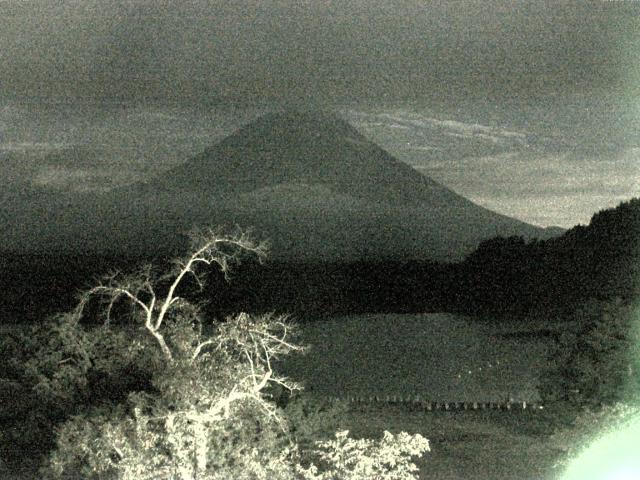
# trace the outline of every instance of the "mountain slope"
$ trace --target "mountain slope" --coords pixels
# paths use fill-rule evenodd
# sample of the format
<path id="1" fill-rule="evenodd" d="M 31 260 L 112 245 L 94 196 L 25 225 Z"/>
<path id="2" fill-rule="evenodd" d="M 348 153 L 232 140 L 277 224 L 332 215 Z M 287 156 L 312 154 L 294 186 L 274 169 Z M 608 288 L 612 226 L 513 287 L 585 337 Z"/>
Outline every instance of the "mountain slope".
<path id="1" fill-rule="evenodd" d="M 404 257 L 408 241 L 417 243 L 409 249 L 412 255 L 428 254 L 441 258 L 456 258 L 469 251 L 481 240 L 499 234 L 547 238 L 560 232 L 541 229 L 480 207 L 400 161 L 362 135 L 353 127 L 335 115 L 317 112 L 284 111 L 265 115 L 252 122 L 191 160 L 171 170 L 146 186 L 149 192 L 198 192 L 224 198 L 246 212 L 253 211 L 251 221 L 264 225 L 269 213 L 295 217 L 307 227 L 310 236 L 315 232 L 320 217 L 327 227 L 338 218 L 343 220 L 335 228 L 343 228 L 346 222 L 353 241 L 360 241 L 356 227 L 366 230 L 371 241 L 378 237 L 372 230 L 383 228 L 398 230 L 400 245 L 394 245 L 391 233 L 385 237 L 389 244 L 381 247 L 385 256 L 396 254 Z"/>
<path id="2" fill-rule="evenodd" d="M 10 232 L 4 242 L 18 246 L 25 239 L 50 249 L 143 252 L 160 252 L 183 247 L 184 231 L 201 224 L 254 227 L 258 237 L 271 239 L 273 257 L 300 259 L 343 260 L 362 258 L 416 258 L 455 261 L 474 249 L 481 240 L 498 235 L 548 238 L 551 232 L 496 213 L 476 205 L 396 159 L 337 116 L 325 113 L 284 111 L 265 115 L 250 123 L 194 158 L 144 183 L 137 183 L 102 194 L 60 198 L 34 209 L 24 208 L 22 218 L 5 215 Z"/>
<path id="3" fill-rule="evenodd" d="M 299 183 L 328 185 L 335 191 L 386 203 L 442 205 L 451 208 L 467 201 L 400 161 L 366 138 L 345 121 L 334 115 L 316 112 L 288 112 L 267 113 L 188 162 L 175 168 L 152 183 L 155 187 L 173 189 L 178 188 L 233 192 L 245 192 L 280 184 Z"/>

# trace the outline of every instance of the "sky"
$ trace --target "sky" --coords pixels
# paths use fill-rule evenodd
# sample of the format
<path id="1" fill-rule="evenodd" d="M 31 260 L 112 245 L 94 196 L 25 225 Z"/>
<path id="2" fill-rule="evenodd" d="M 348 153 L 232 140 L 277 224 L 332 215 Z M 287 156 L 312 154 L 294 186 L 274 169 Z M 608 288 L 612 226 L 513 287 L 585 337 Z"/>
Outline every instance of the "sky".
<path id="1" fill-rule="evenodd" d="M 274 100 L 285 102 L 332 102 L 337 99 L 372 102 L 454 96 L 526 97 L 543 94 L 615 90 L 628 93 L 639 72 L 638 32 L 640 7 L 635 1 L 564 2 L 555 0 L 527 2 L 466 0 L 446 2 L 362 0 L 267 1 L 184 1 L 0 0 L 1 83 L 4 93 L 69 97 L 184 98 L 213 98 L 231 102 Z"/>
<path id="2" fill-rule="evenodd" d="M 16 185 L 24 181 L 72 191 L 102 190 L 144 177 L 185 160 L 265 109 L 283 106 L 335 108 L 368 137 L 420 171 L 482 205 L 538 225 L 570 226 L 588 222 L 593 212 L 640 194 L 640 44 L 640 1 L 562 2 L 471 1 L 441 2 L 362 0 L 334 1 L 142 1 L 0 0 L 0 173 Z"/>

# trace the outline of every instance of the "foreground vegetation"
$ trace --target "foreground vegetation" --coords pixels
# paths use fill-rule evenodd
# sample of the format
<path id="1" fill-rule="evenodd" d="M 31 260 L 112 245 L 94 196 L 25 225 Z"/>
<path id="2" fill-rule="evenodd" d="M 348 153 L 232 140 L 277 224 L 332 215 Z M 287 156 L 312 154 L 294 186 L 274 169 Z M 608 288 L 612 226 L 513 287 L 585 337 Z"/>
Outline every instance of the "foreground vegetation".
<path id="1" fill-rule="evenodd" d="M 286 395 L 276 396 L 276 407 L 303 451 L 319 439 L 330 439 L 337 432 L 348 430 L 350 439 L 381 438 L 385 432 L 419 434 L 429 438 L 430 453 L 415 460 L 421 479 L 560 479 L 568 464 L 599 434 L 638 412 L 621 404 L 605 407 L 593 406 L 581 411 L 567 401 L 546 405 L 543 410 L 481 411 L 427 411 L 397 404 L 358 405 L 325 400 L 311 392 L 303 391 L 290 398 Z M 31 450 L 39 445 L 43 454 L 56 447 L 55 438 L 50 437 L 52 425 L 62 425 L 64 414 L 56 419 L 51 407 L 57 404 L 71 405 L 59 399 L 39 405 L 43 397 L 33 398 L 31 404 L 23 398 L 17 401 L 3 404 L 3 413 L 8 414 L 6 408 L 13 409 L 15 423 L 7 422 L 8 416 L 3 419 L 2 453 L 6 461 L 13 461 L 13 471 L 17 471 L 20 461 L 26 466 L 38 459 Z M 243 422 L 243 426 L 226 434 L 222 443 L 216 446 L 224 459 L 247 455 L 247 450 L 239 446 L 246 440 L 268 451 L 282 439 L 280 430 Z M 76 454 L 75 446 L 79 440 L 91 438 L 95 433 L 96 420 L 79 419 L 63 427 L 68 435 L 73 434 L 67 447 Z M 101 405 L 108 393 L 103 389 L 91 388 L 97 385 L 112 385 L 111 395 L 118 398 L 128 388 L 124 377 L 121 384 L 99 382 L 90 374 L 88 389 L 102 397 Z M 132 340 L 132 329 L 112 329 L 109 336 L 117 344 L 121 333 L 126 334 L 123 340 Z M 98 400 L 95 394 L 82 396 L 75 408 L 90 407 L 92 399 Z M 6 470 L 0 471 L 2 478 L 42 478 L 41 472 L 14 477 Z M 141 388 L 140 379 L 135 380 L 134 370 L 123 369 L 137 388 Z M 8 451 L 7 446 L 21 446 L 21 451 Z M 47 418 L 48 425 L 32 421 Z M 7 437 L 12 431 L 16 436 L 11 443 Z M 43 443 L 48 435 L 51 444 Z M 390 319 L 389 326 L 400 317 Z M 266 431 L 277 434 L 265 436 Z M 42 339 L 34 339 L 34 346 Z"/>
<path id="2" fill-rule="evenodd" d="M 444 337 L 423 321 L 403 315 L 387 315 L 381 322 L 372 317 L 357 325 L 347 319 L 304 325 L 301 332 L 284 316 L 258 313 L 217 317 L 200 301 L 225 290 L 221 283 L 244 254 L 262 259 L 265 247 L 242 235 L 227 237 L 207 232 L 193 236 L 193 251 L 162 272 L 148 266 L 131 274 L 111 274 L 83 292 L 77 308 L 30 329 L 3 333 L 0 352 L 4 360 L 0 365 L 0 474 L 3 478 L 25 466 L 42 465 L 35 478 L 303 478 L 415 478 L 414 461 L 420 469 L 420 478 L 555 478 L 594 436 L 637 415 L 640 386 L 640 324 L 635 267 L 623 272 L 623 263 L 640 257 L 634 230 L 639 226 L 640 202 L 633 200 L 608 213 L 596 214 L 591 226 L 576 228 L 554 242 L 526 244 L 517 239 L 498 239 L 487 243 L 452 271 L 480 274 L 457 299 L 459 304 L 501 317 L 501 322 L 481 322 L 460 326 L 451 315 L 445 331 L 469 356 L 469 372 L 484 368 L 480 383 L 484 387 L 498 376 L 487 368 L 472 345 L 496 345 L 510 337 L 519 351 L 496 360 L 519 362 L 527 355 L 523 342 L 544 344 L 547 356 L 517 373 L 522 378 L 534 370 L 542 381 L 537 390 L 546 404 L 540 412 L 421 412 L 386 406 L 355 406 L 323 401 L 327 393 L 363 395 L 414 394 L 410 376 L 379 375 L 384 361 L 398 375 L 411 359 L 437 356 L 455 381 L 464 382 L 463 354 L 450 358 L 437 342 Z M 290 370 L 281 358 L 314 358 L 315 352 L 299 357 L 300 345 L 322 339 L 365 361 L 359 366 L 346 357 L 319 351 L 326 368 L 350 368 L 350 384 L 340 384 L 338 370 L 325 375 L 303 363 Z M 218 273 L 205 295 L 201 295 L 204 266 L 217 266 Z M 448 376 L 437 389 L 432 385 L 418 394 L 450 395 Z M 554 280 L 543 292 L 524 288 L 532 282 L 539 286 L 549 273 Z M 282 373 L 304 379 L 310 388 L 302 395 L 297 384 Z M 413 342 L 405 353 L 394 343 L 401 337 Z M 508 332 L 505 313 L 512 315 L 519 327 Z M 562 257 L 559 275 L 544 269 Z M 415 374 L 424 379 L 435 373 L 426 367 Z M 541 258 L 541 271 L 534 263 L 525 263 L 524 258 Z M 564 293 L 555 298 L 554 282 L 561 284 Z M 407 324 L 423 328 L 419 331 L 406 330 Z M 407 300 L 416 309 L 421 299 Z M 495 395 L 498 390 L 471 392 Z M 469 398 L 433 398 L 458 401 Z"/>
<path id="3" fill-rule="evenodd" d="M 44 478 L 127 479 L 258 479 L 262 478 L 311 480 L 346 479 L 411 479 L 417 470 L 412 460 L 429 450 L 428 441 L 419 434 L 385 432 L 380 440 L 352 439 L 346 430 L 334 432 L 333 438 L 319 438 L 313 426 L 323 420 L 306 420 L 319 412 L 307 410 L 299 422 L 288 420 L 275 400 L 276 395 L 290 395 L 301 387 L 271 368 L 277 358 L 299 349 L 292 333 L 293 327 L 284 317 L 238 315 L 207 325 L 197 305 L 181 295 L 183 280 L 190 276 L 199 287 L 204 283 L 198 266 L 217 266 L 224 275 L 243 253 L 265 256 L 265 248 L 245 235 L 221 236 L 209 231 L 194 233 L 191 254 L 175 260 L 172 270 L 158 274 L 150 265 L 132 274 L 111 273 L 83 294 L 75 311 L 59 316 L 36 335 L 35 354 L 16 359 L 2 375 L 5 384 L 30 401 L 28 410 L 20 412 L 33 420 L 3 431 L 2 446 L 39 439 L 45 456 L 40 474 Z M 27 338 L 19 338 L 13 346 L 16 353 L 26 347 Z M 26 453 L 13 450 L 14 457 Z"/>

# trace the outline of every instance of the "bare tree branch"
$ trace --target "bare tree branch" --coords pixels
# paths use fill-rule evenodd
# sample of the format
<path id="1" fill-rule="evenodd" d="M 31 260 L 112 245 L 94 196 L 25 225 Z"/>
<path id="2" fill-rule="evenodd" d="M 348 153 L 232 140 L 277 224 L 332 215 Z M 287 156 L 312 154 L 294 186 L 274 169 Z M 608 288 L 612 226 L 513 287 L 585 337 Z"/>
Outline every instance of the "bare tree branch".
<path id="1" fill-rule="evenodd" d="M 216 343 L 216 341 L 212 339 L 209 339 L 197 345 L 192 355 L 192 360 L 195 360 L 200 354 L 203 348 L 209 345 Z"/>
<path id="2" fill-rule="evenodd" d="M 202 276 L 196 270 L 198 265 L 216 265 L 227 279 L 231 263 L 239 263 L 242 254 L 250 253 L 256 255 L 261 262 L 266 254 L 267 248 L 266 244 L 253 241 L 246 232 L 239 232 L 233 235 L 222 235 L 211 229 L 193 230 L 190 235 L 192 253 L 186 257 L 175 259 L 173 272 L 155 279 L 152 265 L 146 265 L 133 274 L 123 275 L 119 272 L 111 272 L 103 277 L 99 284 L 83 293 L 74 313 L 79 320 L 90 299 L 95 296 L 105 298 L 107 302 L 106 313 L 106 323 L 110 322 L 113 309 L 120 298 L 125 297 L 135 306 L 139 307 L 145 314 L 144 326 L 157 341 L 165 357 L 169 360 L 173 360 L 173 355 L 160 331 L 168 312 L 173 308 L 184 310 L 194 307 L 177 295 L 177 290 L 187 275 L 192 275 L 201 290 L 204 284 Z M 167 280 L 171 282 L 164 298 L 157 298 L 154 284 Z M 214 342 L 206 341 L 197 345 L 191 359 L 196 359 L 204 347 Z M 195 307 L 190 313 L 196 312 Z"/>

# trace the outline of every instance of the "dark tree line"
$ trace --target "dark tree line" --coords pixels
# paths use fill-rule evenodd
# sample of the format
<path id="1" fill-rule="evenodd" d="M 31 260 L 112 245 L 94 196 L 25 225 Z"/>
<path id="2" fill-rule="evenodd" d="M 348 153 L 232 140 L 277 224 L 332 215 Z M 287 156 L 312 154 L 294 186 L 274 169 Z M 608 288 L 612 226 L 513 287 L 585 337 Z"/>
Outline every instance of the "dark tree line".
<path id="1" fill-rule="evenodd" d="M 588 226 L 576 226 L 559 237 L 544 241 L 535 240 L 527 242 L 517 237 L 491 239 L 484 242 L 458 266 L 459 281 L 457 307 L 469 313 L 490 313 L 496 315 L 525 316 L 541 312 L 566 313 L 572 312 L 581 304 L 591 299 L 606 300 L 618 298 L 627 303 L 638 297 L 640 290 L 640 199 L 633 199 L 613 209 L 604 210 L 594 215 Z"/>
<path id="2" fill-rule="evenodd" d="M 544 241 L 526 241 L 519 237 L 498 237 L 484 241 L 462 262 L 449 264 L 412 260 L 403 261 L 382 259 L 343 263 L 333 262 L 269 262 L 265 265 L 247 262 L 235 270 L 232 283 L 214 274 L 210 280 L 212 294 L 208 297 L 210 313 L 220 316 L 239 309 L 252 313 L 289 312 L 304 320 L 334 315 L 370 312 L 416 312 L 450 311 L 479 315 L 527 317 L 541 312 L 557 314 L 569 313 L 588 299 L 604 300 L 618 298 L 624 301 L 637 297 L 640 292 L 640 199 L 634 199 L 595 214 L 589 226 L 577 226 L 559 237 Z M 86 286 L 89 280 L 111 268 L 122 268 L 159 259 L 88 255 L 28 255 L 2 254 L 0 318 L 18 321 L 34 321 L 56 311 L 68 309 L 74 302 L 73 291 Z"/>
<path id="3" fill-rule="evenodd" d="M 593 299 L 600 301 L 618 299 L 629 304 L 640 292 L 640 199 L 633 199 L 614 208 L 596 213 L 589 226 L 578 226 L 553 239 L 525 241 L 522 237 L 497 237 L 484 241 L 463 262 L 448 264 L 411 260 L 404 261 L 384 260 L 343 263 L 275 263 L 264 265 L 245 264 L 240 268 L 231 284 L 215 286 L 226 292 L 221 296 L 227 303 L 213 301 L 213 307 L 225 312 L 240 303 L 244 310 L 260 312 L 274 310 L 304 315 L 301 319 L 343 314 L 371 312 L 387 312 L 410 313 L 448 311 L 497 317 L 525 318 L 543 313 L 559 317 L 571 314 L 580 305 Z"/>

